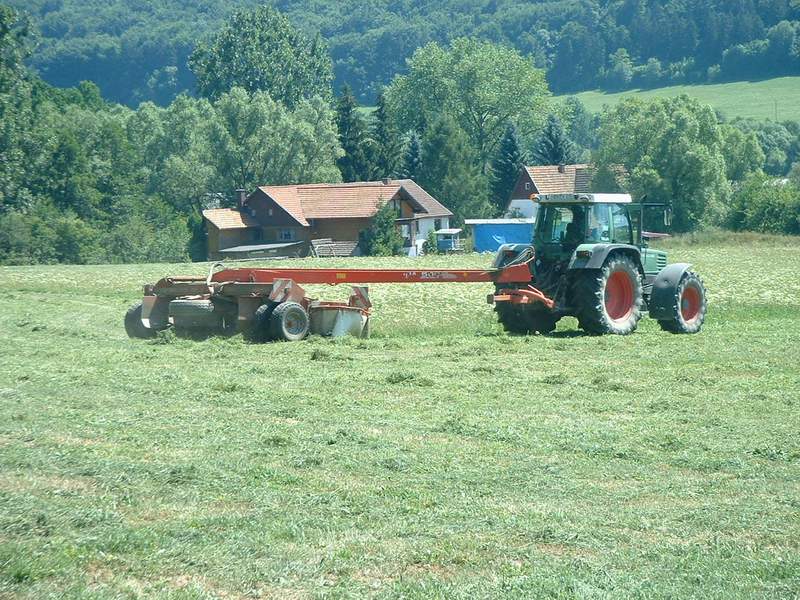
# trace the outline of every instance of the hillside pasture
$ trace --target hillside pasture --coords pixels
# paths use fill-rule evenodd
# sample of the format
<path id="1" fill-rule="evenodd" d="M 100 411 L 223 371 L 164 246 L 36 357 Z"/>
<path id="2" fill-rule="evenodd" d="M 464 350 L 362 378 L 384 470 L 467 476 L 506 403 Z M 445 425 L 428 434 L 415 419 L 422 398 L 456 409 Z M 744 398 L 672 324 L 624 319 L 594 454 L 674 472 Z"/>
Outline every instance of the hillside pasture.
<path id="1" fill-rule="evenodd" d="M 671 336 L 646 319 L 630 337 L 586 337 L 566 318 L 553 336 L 513 337 L 502 332 L 484 298 L 491 288 L 480 284 L 373 285 L 375 309 L 372 338 L 254 345 L 240 338 L 187 341 L 168 333 L 153 341 L 129 340 L 121 317 L 144 283 L 168 274 L 203 273 L 209 265 L 0 267 L 0 373 L 0 598 L 539 598 L 795 597 L 800 587 L 800 349 L 800 244 L 793 238 L 732 237 L 674 241 L 670 260 L 693 262 L 707 283 L 711 304 L 707 325 L 699 336 Z M 304 260 L 303 265 L 486 267 L 491 256 L 466 255 L 417 259 Z M 345 287 L 313 290 L 325 298 L 347 295 Z"/>
<path id="2" fill-rule="evenodd" d="M 674 86 L 642 90 L 635 90 L 616 93 L 609 93 L 598 91 L 583 92 L 576 95 L 591 112 L 601 112 L 604 106 L 612 107 L 626 97 L 637 97 L 645 100 L 670 97 L 686 94 L 712 106 L 730 119 L 737 117 L 754 118 L 760 120 L 800 120 L 800 77 L 784 77 L 752 82 L 747 81 L 719 84 Z"/>

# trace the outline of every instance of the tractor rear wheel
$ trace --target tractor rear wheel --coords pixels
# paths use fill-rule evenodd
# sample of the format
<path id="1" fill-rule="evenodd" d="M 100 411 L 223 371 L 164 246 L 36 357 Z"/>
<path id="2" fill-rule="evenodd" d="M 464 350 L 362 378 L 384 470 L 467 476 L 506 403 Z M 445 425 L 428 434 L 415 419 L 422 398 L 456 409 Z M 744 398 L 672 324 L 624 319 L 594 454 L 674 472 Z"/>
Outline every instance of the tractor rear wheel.
<path id="1" fill-rule="evenodd" d="M 131 306 L 125 314 L 124 323 L 126 332 L 130 338 L 148 339 L 156 337 L 156 330 L 146 327 L 142 321 L 142 313 L 143 303 L 140 301 Z"/>
<path id="2" fill-rule="evenodd" d="M 707 309 L 706 292 L 704 285 L 700 277 L 692 271 L 686 271 L 677 287 L 672 310 L 672 318 L 668 320 L 660 320 L 659 323 L 662 329 L 674 333 L 685 333 L 689 334 L 698 333 L 701 329 L 705 319 Z"/>
<path id="3" fill-rule="evenodd" d="M 538 309 L 523 305 L 514 305 L 508 302 L 501 302 L 496 304 L 496 310 L 498 314 L 498 319 L 506 331 L 513 334 L 526 334 L 533 333 L 548 334 L 555 330 L 558 318 L 552 315 L 549 311 Z"/>
<path id="4" fill-rule="evenodd" d="M 635 331 L 642 316 L 643 294 L 641 277 L 636 264 L 626 256 L 617 254 L 610 256 L 600 271 L 587 271 L 580 274 L 573 289 L 573 303 L 576 308 L 576 314 L 581 328 L 588 333 L 626 335 Z"/>
<path id="5" fill-rule="evenodd" d="M 310 327 L 310 319 L 308 313 L 301 304 L 294 302 L 285 302 L 278 305 L 272 312 L 270 319 L 270 328 L 271 338 L 275 340 L 294 341 L 299 341 L 307 337 Z"/>

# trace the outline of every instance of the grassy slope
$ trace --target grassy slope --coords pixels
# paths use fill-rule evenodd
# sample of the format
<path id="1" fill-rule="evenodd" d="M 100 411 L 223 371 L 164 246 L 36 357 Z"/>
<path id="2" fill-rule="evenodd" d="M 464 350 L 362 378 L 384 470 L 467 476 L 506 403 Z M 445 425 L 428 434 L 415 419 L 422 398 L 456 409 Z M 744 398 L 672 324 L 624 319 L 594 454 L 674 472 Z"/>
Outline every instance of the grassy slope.
<path id="1" fill-rule="evenodd" d="M 554 337 L 507 337 L 494 325 L 483 285 L 373 286 L 377 314 L 371 340 L 311 340 L 299 344 L 250 345 L 238 339 L 194 342 L 167 337 L 154 343 L 126 339 L 120 318 L 142 282 L 169 273 L 198 271 L 198 266 L 0 268 L 0 338 L 0 574 L 0 597 L 364 597 L 679 597 L 792 596 L 800 587 L 800 471 L 798 354 L 800 294 L 800 245 L 789 239 L 751 246 L 735 239 L 713 247 L 680 245 L 671 258 L 695 262 L 708 284 L 713 305 L 705 332 L 693 337 L 670 336 L 648 321 L 630 338 L 575 335 L 569 318 Z M 424 264 L 486 265 L 487 257 L 427 258 Z M 399 258 L 370 264 L 403 264 Z"/>
<path id="2" fill-rule="evenodd" d="M 604 105 L 613 106 L 622 99 L 632 95 L 645 99 L 676 96 L 685 93 L 713 106 L 721 111 L 730 119 L 738 116 L 775 120 L 775 104 L 777 100 L 778 120 L 800 120 L 800 77 L 785 77 L 757 82 L 739 82 L 723 84 L 666 87 L 650 90 L 638 90 L 613 94 L 594 91 L 576 94 L 591 112 L 600 112 Z"/>

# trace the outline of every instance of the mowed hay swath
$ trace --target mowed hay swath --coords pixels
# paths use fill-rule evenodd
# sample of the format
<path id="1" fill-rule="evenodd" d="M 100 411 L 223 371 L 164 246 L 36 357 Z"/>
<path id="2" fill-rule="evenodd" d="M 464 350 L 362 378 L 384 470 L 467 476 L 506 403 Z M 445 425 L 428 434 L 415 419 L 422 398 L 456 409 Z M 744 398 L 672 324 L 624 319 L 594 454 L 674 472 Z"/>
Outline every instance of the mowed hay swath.
<path id="1" fill-rule="evenodd" d="M 800 444 L 798 440 L 800 306 L 799 247 L 796 239 L 730 239 L 708 245 L 676 245 L 669 259 L 694 263 L 708 285 L 711 308 L 704 332 L 695 336 L 668 335 L 647 319 L 632 337 L 583 337 L 569 318 L 552 337 L 508 337 L 495 322 L 483 285 L 374 285 L 369 292 L 375 304 L 372 339 L 254 345 L 237 338 L 190 341 L 166 335 L 149 343 L 127 339 L 120 316 L 140 292 L 140 283 L 168 274 L 204 272 L 199 265 L 2 268 L 0 276 L 5 292 L 0 300 L 0 368 L 0 596 L 281 597 L 515 597 L 758 596 L 791 597 L 799 588 Z M 484 267 L 491 257 L 470 256 L 297 262 L 306 265 Z M 318 297 L 347 296 L 343 287 L 312 289 Z"/>

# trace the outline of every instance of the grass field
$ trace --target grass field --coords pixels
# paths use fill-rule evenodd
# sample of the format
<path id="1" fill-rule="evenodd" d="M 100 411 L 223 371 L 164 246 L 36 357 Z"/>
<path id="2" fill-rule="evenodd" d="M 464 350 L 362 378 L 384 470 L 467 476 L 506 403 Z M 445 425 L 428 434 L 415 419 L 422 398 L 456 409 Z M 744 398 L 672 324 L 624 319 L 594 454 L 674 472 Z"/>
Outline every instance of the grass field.
<path id="1" fill-rule="evenodd" d="M 797 598 L 800 590 L 800 292 L 798 239 L 733 238 L 704 243 L 676 243 L 670 259 L 692 261 L 707 281 L 711 303 L 707 327 L 697 336 L 666 335 L 648 320 L 630 337 L 584 337 L 568 318 L 551 337 L 508 337 L 494 322 L 483 285 L 373 286 L 376 313 L 371 340 L 311 340 L 293 344 L 251 345 L 237 337 L 194 342 L 167 335 L 155 341 L 128 340 L 122 328 L 122 314 L 144 283 L 169 273 L 203 272 L 199 265 L 2 268 L 0 309 L 0 597 L 7 598 L 619 598 Z M 490 258 L 472 255 L 421 260 L 412 264 L 485 266 Z M 404 259 L 366 259 L 348 264 L 407 265 Z"/>
<path id="2" fill-rule="evenodd" d="M 595 91 L 576 94 L 591 112 L 600 112 L 605 105 L 613 106 L 625 97 L 634 96 L 646 99 L 676 96 L 682 94 L 687 94 L 713 106 L 723 112 L 728 118 L 741 117 L 751 117 L 762 120 L 768 119 L 775 120 L 777 111 L 777 120 L 800 120 L 800 77 L 785 77 L 757 82 L 738 82 L 722 84 L 679 86 L 666 87 L 649 90 L 637 90 L 611 94 Z"/>

